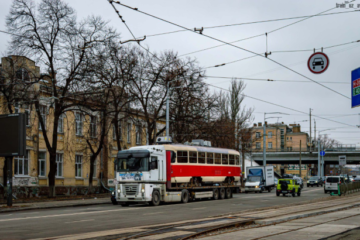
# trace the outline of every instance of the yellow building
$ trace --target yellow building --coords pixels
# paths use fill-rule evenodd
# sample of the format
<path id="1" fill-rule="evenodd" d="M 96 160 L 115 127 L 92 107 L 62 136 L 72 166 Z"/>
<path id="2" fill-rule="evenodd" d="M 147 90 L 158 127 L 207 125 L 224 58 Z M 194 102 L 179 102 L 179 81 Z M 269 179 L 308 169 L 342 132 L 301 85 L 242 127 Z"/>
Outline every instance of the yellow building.
<path id="1" fill-rule="evenodd" d="M 95 148 L 98 138 L 96 133 L 101 129 L 97 120 L 101 118 L 98 112 L 90 112 L 76 107 L 61 116 L 58 129 L 58 144 L 56 157 L 57 167 L 56 180 L 57 194 L 74 194 L 86 191 L 84 187 L 88 186 L 89 181 L 91 152 L 86 141 L 89 140 Z M 27 114 L 26 147 L 26 156 L 13 158 L 13 183 L 15 195 L 20 188 L 25 187 L 26 197 L 45 193 L 48 185 L 49 157 L 40 125 L 34 106 L 31 102 L 18 102 L 9 106 L 5 94 L 0 92 L 0 114 L 7 114 L 11 111 L 16 113 L 22 112 Z M 0 77 L 6 85 L 6 80 L 13 77 L 22 81 L 37 82 L 31 85 L 32 90 L 41 92 L 40 103 L 40 111 L 46 126 L 47 135 L 52 136 L 53 114 L 52 99 L 44 90 L 51 79 L 50 76 L 40 74 L 40 68 L 31 60 L 25 57 L 17 56 L 9 56 L 1 59 Z M 113 126 L 109 124 L 109 129 L 103 149 L 94 166 L 93 186 L 100 186 L 102 181 L 105 186 L 114 178 L 114 162 L 118 149 Z M 134 146 L 147 144 L 146 124 L 138 113 L 124 119 L 120 123 L 121 141 L 120 145 L 124 150 Z M 0 158 L 0 183 L 4 184 L 4 158 Z M 165 127 L 165 121 L 159 121 L 158 129 Z M 15 93 L 20 95 L 20 90 Z"/>
<path id="2" fill-rule="evenodd" d="M 300 151 L 300 141 L 301 143 L 301 151 L 308 151 L 308 143 L 309 137 L 307 133 L 301 131 L 301 126 L 298 124 L 291 124 L 287 125 L 282 122 L 282 123 L 269 124 L 265 121 L 266 127 L 266 152 L 283 152 Z M 263 152 L 263 126 L 261 122 L 257 123 L 259 124 L 254 124 L 252 134 L 252 152 Z M 289 174 L 294 174 L 299 175 L 300 171 L 298 165 L 277 165 L 274 170 L 281 174 L 285 173 Z M 306 176 L 307 172 L 307 168 L 304 163 L 302 166 L 302 177 Z"/>

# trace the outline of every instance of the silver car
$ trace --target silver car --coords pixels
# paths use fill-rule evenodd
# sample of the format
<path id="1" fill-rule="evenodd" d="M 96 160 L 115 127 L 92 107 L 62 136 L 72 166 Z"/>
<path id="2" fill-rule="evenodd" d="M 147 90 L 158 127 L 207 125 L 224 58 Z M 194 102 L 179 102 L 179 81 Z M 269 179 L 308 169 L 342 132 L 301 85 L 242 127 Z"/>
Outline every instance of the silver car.
<path id="1" fill-rule="evenodd" d="M 340 176 L 327 176 L 325 180 L 324 192 L 325 194 L 329 192 L 337 192 L 338 190 L 338 184 L 341 183 L 341 179 Z"/>

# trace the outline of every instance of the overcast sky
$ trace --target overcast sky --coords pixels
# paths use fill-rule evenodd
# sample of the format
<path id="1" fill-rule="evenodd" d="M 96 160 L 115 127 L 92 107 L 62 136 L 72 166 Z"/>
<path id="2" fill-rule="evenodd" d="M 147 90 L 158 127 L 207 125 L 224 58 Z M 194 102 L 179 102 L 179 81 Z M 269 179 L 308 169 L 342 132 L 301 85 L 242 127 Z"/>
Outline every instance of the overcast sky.
<path id="1" fill-rule="evenodd" d="M 341 0 L 303 0 L 299 1 L 269 0 L 250 1 L 246 0 L 170 0 L 122 0 L 121 2 L 132 7 L 136 7 L 143 11 L 189 28 L 196 28 L 301 16 L 312 15 L 334 8 Z M 352 109 L 350 100 L 312 82 L 269 82 L 245 80 L 247 85 L 245 94 L 273 103 L 308 113 L 310 108 L 314 109 L 312 114 L 355 126 L 360 124 L 360 108 Z M 360 23 L 360 11 L 353 13 L 339 14 L 312 18 L 268 34 L 268 51 L 299 50 L 325 47 L 360 40 L 359 21 Z M 307 61 L 312 52 L 273 53 L 269 57 L 318 82 L 341 82 L 341 84 L 323 84 L 351 98 L 351 71 L 360 67 L 360 42 L 323 50 L 330 58 L 330 66 L 324 73 L 317 75 L 310 72 L 307 67 Z M 233 77 L 242 77 L 299 81 L 309 81 L 303 77 L 261 57 L 255 57 L 250 59 L 219 67 L 207 69 L 206 74 L 210 76 Z M 299 19 L 220 28 L 205 29 L 204 34 L 229 42 L 260 34 L 264 35 L 262 36 L 233 44 L 258 53 L 264 53 L 266 49 L 265 33 L 299 20 Z M 179 55 L 222 44 L 205 37 L 189 32 L 183 32 L 159 36 L 149 37 L 142 43 L 155 52 L 170 50 L 178 51 Z M 92 15 L 99 15 L 105 19 L 120 32 L 123 40 L 129 40 L 131 36 L 110 5 L 107 0 L 65 0 L 77 11 L 79 19 Z M 164 32 L 179 30 L 179 28 L 117 5 L 116 6 L 135 35 L 139 37 Z M 288 123 L 300 123 L 303 131 L 309 131 L 309 122 L 299 122 L 309 119 L 309 115 L 302 114 L 266 103 L 247 98 L 245 102 L 246 106 L 255 108 L 255 122 L 263 121 L 264 112 L 282 112 L 290 115 L 271 115 L 282 117 L 278 121 Z M 250 56 L 251 53 L 229 46 L 224 46 L 188 56 L 196 58 L 201 66 L 206 67 L 233 61 Z M 317 130 L 336 128 L 323 132 L 345 144 L 360 144 L 359 129 L 321 119 L 315 117 Z M 5 19 L 11 5 L 12 0 L 0 0 L 0 30 L 6 30 Z M 230 79 L 208 78 L 205 82 L 224 88 L 229 88 Z M 0 54 L 4 56 L 10 36 L 0 32 Z M 326 13 L 356 10 L 336 8 Z M 267 122 L 277 122 L 276 117 Z M 360 0 L 354 1 L 354 5 L 360 4 Z M 211 91 L 220 91 L 214 87 Z"/>

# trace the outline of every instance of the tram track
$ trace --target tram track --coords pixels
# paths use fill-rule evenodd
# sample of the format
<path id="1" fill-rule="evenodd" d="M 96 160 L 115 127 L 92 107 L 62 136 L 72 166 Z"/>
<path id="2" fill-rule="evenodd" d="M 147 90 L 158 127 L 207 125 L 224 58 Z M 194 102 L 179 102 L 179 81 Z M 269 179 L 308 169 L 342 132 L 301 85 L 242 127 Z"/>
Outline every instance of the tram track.
<path id="1" fill-rule="evenodd" d="M 259 220 L 277 218 L 291 214 L 291 215 L 321 210 L 329 209 L 326 213 L 334 211 L 338 211 L 338 209 L 333 209 L 339 206 L 344 205 L 360 206 L 360 202 L 356 199 L 351 199 L 355 196 L 350 196 L 343 199 L 325 200 L 319 202 L 298 204 L 293 204 L 297 206 L 295 210 L 291 211 L 288 206 L 277 206 L 266 209 L 251 210 L 244 212 L 227 214 L 210 217 L 209 219 L 205 219 L 188 223 L 173 224 L 163 227 L 118 238 L 112 238 L 120 240 L 141 239 L 145 239 L 150 236 L 153 240 L 157 234 L 160 238 L 161 235 L 168 235 L 170 236 L 162 239 L 171 239 L 184 240 L 197 238 L 212 233 L 216 234 L 219 231 L 227 229 L 237 229 L 233 231 L 239 231 L 243 227 L 255 224 Z M 184 235 L 171 236 L 170 234 L 183 231 L 185 232 L 191 228 L 192 233 L 184 233 Z M 232 221 L 225 223 L 222 222 L 228 220 Z M 256 227 L 262 227 L 267 225 L 262 225 L 260 226 L 253 226 Z M 211 225 L 212 222 L 217 225 Z M 325 204 L 327 206 L 320 206 Z M 318 214 L 324 214 L 323 212 Z M 215 223 L 219 221 L 219 224 Z M 199 227 L 195 226 L 199 225 Z M 270 225 L 274 224 L 267 224 Z"/>

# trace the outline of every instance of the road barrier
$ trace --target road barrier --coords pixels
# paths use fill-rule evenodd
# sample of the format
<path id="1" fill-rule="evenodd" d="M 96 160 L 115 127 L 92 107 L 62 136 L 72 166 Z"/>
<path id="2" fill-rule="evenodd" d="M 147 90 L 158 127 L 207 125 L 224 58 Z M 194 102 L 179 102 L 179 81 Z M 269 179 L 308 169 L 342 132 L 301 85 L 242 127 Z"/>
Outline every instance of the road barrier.
<path id="1" fill-rule="evenodd" d="M 349 194 L 360 191 L 360 182 L 353 182 L 349 183 L 344 183 L 338 184 L 338 194 L 339 196 Z"/>

